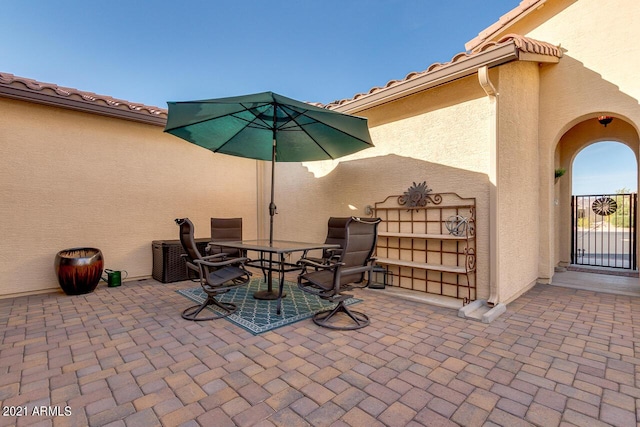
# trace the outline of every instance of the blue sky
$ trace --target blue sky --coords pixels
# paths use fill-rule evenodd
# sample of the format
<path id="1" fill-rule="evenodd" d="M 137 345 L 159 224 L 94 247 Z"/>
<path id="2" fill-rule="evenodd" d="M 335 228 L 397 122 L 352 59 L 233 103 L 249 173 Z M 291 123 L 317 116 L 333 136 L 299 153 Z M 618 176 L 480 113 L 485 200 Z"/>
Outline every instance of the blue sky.
<path id="1" fill-rule="evenodd" d="M 422 71 L 435 62 L 446 62 L 465 49 L 464 44 L 519 4 L 521 0 L 449 0 L 445 2 L 433 0 L 244 0 L 111 0 L 107 1 L 85 0 L 6 0 L 0 5 L 0 71 L 143 104 L 166 108 L 166 102 L 232 96 L 271 90 L 299 100 L 326 103 L 364 92 L 415 71 Z M 609 192 L 625 187 L 636 190 L 635 167 L 631 151 L 615 145 L 604 151 L 596 146 L 586 149 L 576 160 L 574 174 L 574 194 Z"/>
<path id="2" fill-rule="evenodd" d="M 574 161 L 573 166 L 572 193 L 576 195 L 586 195 L 609 194 L 625 188 L 633 192 L 637 191 L 636 159 L 632 150 L 627 146 L 617 142 L 600 142 L 589 146 L 579 152 Z"/>
<path id="3" fill-rule="evenodd" d="M 166 107 L 166 101 L 173 101 L 231 96 L 270 90 L 300 100 L 325 103 L 353 96 L 394 79 L 401 79 L 411 72 L 424 70 L 434 62 L 446 62 L 465 49 L 464 44 L 519 4 L 519 0 L 450 0 L 443 2 L 432 0 L 275 0 L 268 1 L 204 0 L 112 0 L 106 1 L 84 0 L 2 1 L 0 19 L 0 71 L 148 105 Z"/>

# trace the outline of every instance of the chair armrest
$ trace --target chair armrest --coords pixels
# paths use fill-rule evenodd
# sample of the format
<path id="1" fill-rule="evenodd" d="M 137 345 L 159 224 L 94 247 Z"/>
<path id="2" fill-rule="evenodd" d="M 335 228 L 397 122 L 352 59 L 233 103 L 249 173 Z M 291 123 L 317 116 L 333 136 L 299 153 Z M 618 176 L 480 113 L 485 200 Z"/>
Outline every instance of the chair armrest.
<path id="1" fill-rule="evenodd" d="M 194 263 L 211 267 L 220 267 L 232 264 L 243 264 L 247 262 L 249 258 L 243 257 L 238 258 L 229 259 L 219 262 L 212 262 L 204 260 L 205 259 L 199 260 L 195 260 Z"/>
<path id="2" fill-rule="evenodd" d="M 330 249 L 326 249 L 327 254 L 331 255 L 330 256 L 330 258 L 337 257 L 341 255 L 343 251 L 343 249 L 339 248 L 328 248 Z"/>
<path id="3" fill-rule="evenodd" d="M 219 258 L 224 258 L 229 255 L 228 254 L 223 252 L 221 253 L 202 257 L 202 260 L 208 261 L 212 259 Z"/>
<path id="4" fill-rule="evenodd" d="M 325 264 L 316 262 L 308 259 L 302 258 L 296 262 L 303 267 L 311 266 L 320 269 L 334 269 L 340 265 L 344 265 L 343 263 L 339 263 L 333 262 L 329 264 Z"/>
<path id="5" fill-rule="evenodd" d="M 190 269 L 194 271 L 199 272 L 199 267 L 189 261 L 186 261 L 185 264 L 188 270 L 189 269 Z"/>
<path id="6" fill-rule="evenodd" d="M 365 287 L 369 286 L 371 281 L 371 277 L 375 263 L 376 258 L 371 257 L 367 261 L 367 265 L 361 266 L 351 267 L 344 269 L 338 269 L 336 276 L 337 276 L 336 280 L 339 280 L 340 275 L 363 273 L 368 273 L 367 276 L 366 283 Z M 340 285 L 336 282 L 335 282 L 336 286 Z"/>
<path id="7" fill-rule="evenodd" d="M 220 253 L 216 254 L 207 256 L 203 256 L 202 259 L 208 261 L 215 258 L 225 258 L 223 257 L 229 254 L 223 253 Z M 185 259 L 186 262 L 189 262 L 189 255 L 185 254 L 181 254 L 180 256 Z"/>

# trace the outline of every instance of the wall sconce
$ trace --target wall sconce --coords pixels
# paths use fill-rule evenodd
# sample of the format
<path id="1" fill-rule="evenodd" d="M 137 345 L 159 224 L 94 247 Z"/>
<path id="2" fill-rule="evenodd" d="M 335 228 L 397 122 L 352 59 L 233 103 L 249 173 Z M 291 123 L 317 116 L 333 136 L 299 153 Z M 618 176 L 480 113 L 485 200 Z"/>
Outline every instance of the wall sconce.
<path id="1" fill-rule="evenodd" d="M 598 118 L 597 118 L 600 124 L 601 124 L 606 128 L 607 125 L 612 122 L 613 118 L 614 117 L 608 116 L 604 116 L 604 115 L 602 116 L 598 116 Z"/>

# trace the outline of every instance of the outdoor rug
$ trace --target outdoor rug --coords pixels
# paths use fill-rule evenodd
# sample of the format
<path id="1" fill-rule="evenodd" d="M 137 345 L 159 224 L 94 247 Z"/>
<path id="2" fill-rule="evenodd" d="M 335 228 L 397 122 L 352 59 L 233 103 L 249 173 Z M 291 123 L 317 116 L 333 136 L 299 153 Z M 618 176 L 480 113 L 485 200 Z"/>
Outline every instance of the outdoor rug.
<path id="1" fill-rule="evenodd" d="M 296 284 L 288 281 L 284 281 L 284 290 L 286 297 L 282 299 L 282 308 L 281 315 L 277 315 L 277 300 L 258 300 L 252 297 L 257 290 L 263 290 L 267 288 L 264 278 L 254 278 L 247 286 L 243 286 L 233 289 L 217 298 L 221 302 L 231 302 L 237 305 L 238 309 L 232 314 L 224 318 L 242 327 L 255 335 L 309 318 L 318 311 L 335 307 L 335 305 L 316 296 L 300 290 Z M 206 300 L 206 295 L 200 286 L 176 291 L 183 296 L 199 304 Z M 350 298 L 345 303 L 349 305 L 362 301 L 360 299 Z M 273 279 L 273 289 L 277 292 L 279 280 Z M 206 308 L 215 312 L 222 312 L 218 309 L 210 306 Z"/>

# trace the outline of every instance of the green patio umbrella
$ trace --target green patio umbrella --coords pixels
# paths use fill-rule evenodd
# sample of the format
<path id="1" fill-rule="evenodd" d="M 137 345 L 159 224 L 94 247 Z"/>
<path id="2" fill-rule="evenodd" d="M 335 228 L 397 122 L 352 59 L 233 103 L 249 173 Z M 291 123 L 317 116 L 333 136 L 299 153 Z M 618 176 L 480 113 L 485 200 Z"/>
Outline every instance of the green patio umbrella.
<path id="1" fill-rule="evenodd" d="M 273 218 L 276 212 L 274 197 L 275 162 L 293 162 L 335 159 L 373 146 L 365 118 L 348 115 L 317 107 L 270 92 L 249 95 L 206 100 L 179 102 L 168 102 L 169 109 L 165 131 L 214 152 L 272 162 L 269 242 L 273 243 Z"/>

